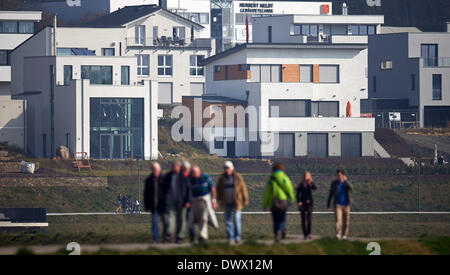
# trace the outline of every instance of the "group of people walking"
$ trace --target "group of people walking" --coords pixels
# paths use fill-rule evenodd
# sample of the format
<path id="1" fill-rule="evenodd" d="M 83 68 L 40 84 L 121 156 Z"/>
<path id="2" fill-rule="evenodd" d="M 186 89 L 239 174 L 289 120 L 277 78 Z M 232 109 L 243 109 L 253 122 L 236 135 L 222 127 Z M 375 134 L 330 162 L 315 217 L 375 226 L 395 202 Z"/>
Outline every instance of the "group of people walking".
<path id="1" fill-rule="evenodd" d="M 162 225 L 162 242 L 183 242 L 187 233 L 191 242 L 195 242 L 195 226 L 198 230 L 198 242 L 205 242 L 208 238 L 208 226 L 218 229 L 219 223 L 215 212 L 219 205 L 224 213 L 224 218 L 228 240 L 230 244 L 239 244 L 241 240 L 241 211 L 249 202 L 249 197 L 246 185 L 242 176 L 235 171 L 233 163 L 229 160 L 224 163 L 224 168 L 215 185 L 209 175 L 202 173 L 198 165 L 191 166 L 189 162 L 174 161 L 169 172 L 163 176 L 161 167 L 157 162 L 153 163 L 151 175 L 145 180 L 144 199 L 144 205 L 146 210 L 151 212 L 151 231 L 154 242 L 160 242 L 159 221 Z M 275 241 L 280 241 L 286 234 L 286 214 L 290 205 L 296 201 L 300 212 L 302 228 L 304 239 L 311 239 L 311 230 L 313 206 L 313 191 L 317 189 L 309 172 L 304 173 L 300 182 L 295 189 L 282 164 L 276 162 L 272 168 L 272 172 L 265 186 L 263 201 L 263 208 L 271 211 Z M 334 206 L 336 221 L 336 238 L 341 239 L 346 239 L 348 235 L 352 186 L 347 180 L 344 170 L 337 170 L 336 178 L 331 184 L 327 201 L 327 208 Z"/>

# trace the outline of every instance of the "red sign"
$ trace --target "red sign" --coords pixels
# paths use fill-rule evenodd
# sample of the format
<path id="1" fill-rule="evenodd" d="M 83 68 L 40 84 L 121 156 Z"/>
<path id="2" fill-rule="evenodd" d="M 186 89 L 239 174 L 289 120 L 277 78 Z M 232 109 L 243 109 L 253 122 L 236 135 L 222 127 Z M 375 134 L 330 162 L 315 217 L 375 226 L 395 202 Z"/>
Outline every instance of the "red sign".
<path id="1" fill-rule="evenodd" d="M 330 11 L 330 6 L 328 5 L 321 5 L 321 14 L 328 14 Z"/>

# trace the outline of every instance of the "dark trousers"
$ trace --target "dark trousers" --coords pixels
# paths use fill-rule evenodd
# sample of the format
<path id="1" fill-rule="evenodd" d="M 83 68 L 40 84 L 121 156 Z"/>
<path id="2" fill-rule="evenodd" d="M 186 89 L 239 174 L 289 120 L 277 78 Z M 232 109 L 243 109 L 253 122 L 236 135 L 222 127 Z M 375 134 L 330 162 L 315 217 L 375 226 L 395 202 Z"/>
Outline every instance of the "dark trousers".
<path id="1" fill-rule="evenodd" d="M 278 232 L 283 232 L 286 226 L 286 211 L 281 211 L 272 209 L 273 227 L 273 229 L 275 237 L 277 236 Z"/>
<path id="2" fill-rule="evenodd" d="M 303 233 L 305 237 L 311 234 L 311 227 L 312 215 L 313 205 L 311 204 L 302 204 L 302 206 L 300 208 L 301 221 Z"/>

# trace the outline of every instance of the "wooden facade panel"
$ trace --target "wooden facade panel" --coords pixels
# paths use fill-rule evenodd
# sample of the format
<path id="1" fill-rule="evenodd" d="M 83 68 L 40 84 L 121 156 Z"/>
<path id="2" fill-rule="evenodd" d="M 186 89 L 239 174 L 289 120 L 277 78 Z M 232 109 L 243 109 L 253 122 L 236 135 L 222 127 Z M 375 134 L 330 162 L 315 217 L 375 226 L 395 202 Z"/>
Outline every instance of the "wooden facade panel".
<path id="1" fill-rule="evenodd" d="M 315 83 L 319 83 L 319 66 L 318 64 L 314 64 L 313 67 L 313 82 Z"/>
<path id="2" fill-rule="evenodd" d="M 300 82 L 300 66 L 297 64 L 283 64 L 282 67 L 282 82 Z"/>

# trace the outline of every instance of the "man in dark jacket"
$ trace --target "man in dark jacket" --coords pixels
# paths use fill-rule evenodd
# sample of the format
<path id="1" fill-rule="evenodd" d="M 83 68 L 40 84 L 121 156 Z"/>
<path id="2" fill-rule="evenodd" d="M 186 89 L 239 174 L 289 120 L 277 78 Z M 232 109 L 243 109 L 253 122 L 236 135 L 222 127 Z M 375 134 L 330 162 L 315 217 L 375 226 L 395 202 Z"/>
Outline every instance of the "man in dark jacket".
<path id="1" fill-rule="evenodd" d="M 144 204 L 145 210 L 151 212 L 151 229 L 152 235 L 154 242 L 158 242 L 159 236 L 158 220 L 161 210 L 161 194 L 162 180 L 163 178 L 160 165 L 155 162 L 152 166 L 152 174 L 147 178 L 145 182 L 144 195 Z"/>
<path id="2" fill-rule="evenodd" d="M 163 216 L 164 214 L 163 230 L 164 242 L 171 242 L 172 240 L 171 236 L 175 230 L 175 226 L 177 207 L 180 201 L 183 201 L 182 196 L 183 191 L 178 187 L 181 168 L 181 165 L 179 161 L 173 161 L 171 171 L 164 176 L 163 183 L 162 191 L 164 198 L 164 209 Z"/>
<path id="3" fill-rule="evenodd" d="M 336 224 L 336 239 L 346 239 L 348 235 L 349 231 L 350 213 L 351 199 L 352 185 L 348 182 L 344 170 L 337 170 L 337 179 L 331 183 L 330 191 L 327 202 L 327 207 L 329 210 L 332 202 L 335 210 Z"/>

